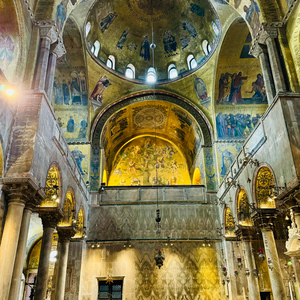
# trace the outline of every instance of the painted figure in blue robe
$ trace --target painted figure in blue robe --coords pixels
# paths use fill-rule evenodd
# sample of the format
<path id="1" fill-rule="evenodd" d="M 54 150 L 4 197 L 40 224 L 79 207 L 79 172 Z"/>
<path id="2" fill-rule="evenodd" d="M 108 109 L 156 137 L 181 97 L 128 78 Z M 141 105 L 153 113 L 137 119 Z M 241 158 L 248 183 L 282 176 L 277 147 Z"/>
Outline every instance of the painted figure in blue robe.
<path id="1" fill-rule="evenodd" d="M 127 39 L 127 36 L 129 32 L 128 30 L 124 30 L 121 36 L 118 41 L 117 45 L 116 46 L 120 49 L 122 49 Z"/>
<path id="2" fill-rule="evenodd" d="M 164 49 L 167 54 L 168 53 L 176 52 L 177 46 L 177 41 L 176 43 L 175 37 L 170 30 L 168 30 L 164 32 L 163 42 L 164 46 Z"/>
<path id="3" fill-rule="evenodd" d="M 68 0 L 63 0 L 57 7 L 56 22 L 58 30 L 61 31 L 63 27 L 64 23 L 66 19 L 67 9 Z"/>
<path id="4" fill-rule="evenodd" d="M 74 116 L 70 116 L 70 119 L 68 120 L 67 127 L 67 132 L 74 132 L 75 130 L 75 123 L 73 117 Z"/>
<path id="5" fill-rule="evenodd" d="M 141 46 L 140 52 L 140 56 L 145 60 L 150 61 L 150 45 L 148 39 L 148 37 L 146 36 L 144 36 Z"/>
<path id="6" fill-rule="evenodd" d="M 85 155 L 77 148 L 79 147 L 74 147 L 76 148 L 72 151 L 71 152 L 80 171 L 82 175 L 86 175 L 85 174 L 82 169 L 82 166 L 81 166 L 83 158 L 85 158 Z"/>
<path id="7" fill-rule="evenodd" d="M 79 135 L 78 133 L 78 138 L 85 138 L 86 136 L 88 124 L 87 121 L 83 120 L 82 120 L 80 124 L 81 127 L 80 128 Z"/>
<path id="8" fill-rule="evenodd" d="M 63 101 L 65 105 L 69 105 L 70 100 L 70 96 L 69 85 L 65 82 L 67 81 L 63 80 L 62 88 L 63 92 Z"/>
<path id="9" fill-rule="evenodd" d="M 200 5 L 193 3 L 191 3 L 190 6 L 191 12 L 192 12 L 201 17 L 204 17 L 205 15 L 205 11 Z"/>
<path id="10" fill-rule="evenodd" d="M 54 80 L 53 86 L 54 96 L 54 100 L 55 104 L 62 105 L 63 103 L 63 91 L 62 86 L 58 79 L 58 78 L 55 77 Z"/>
<path id="11" fill-rule="evenodd" d="M 231 152 L 226 149 L 224 151 L 220 151 L 222 152 L 221 165 L 221 177 L 223 177 L 225 176 L 227 171 L 229 167 L 233 162 L 233 156 Z"/>
<path id="12" fill-rule="evenodd" d="M 246 15 L 245 14 L 245 19 L 249 24 L 253 32 L 254 36 L 258 31 L 260 27 L 260 23 L 259 16 L 260 10 L 258 4 L 254 0 L 250 0 L 251 3 L 249 7 L 246 4 L 243 9 Z"/>
<path id="13" fill-rule="evenodd" d="M 71 88 L 72 104 L 75 105 L 80 105 L 81 103 L 81 96 L 80 87 L 78 83 L 78 79 L 75 77 L 73 77 L 72 80 L 71 84 Z"/>

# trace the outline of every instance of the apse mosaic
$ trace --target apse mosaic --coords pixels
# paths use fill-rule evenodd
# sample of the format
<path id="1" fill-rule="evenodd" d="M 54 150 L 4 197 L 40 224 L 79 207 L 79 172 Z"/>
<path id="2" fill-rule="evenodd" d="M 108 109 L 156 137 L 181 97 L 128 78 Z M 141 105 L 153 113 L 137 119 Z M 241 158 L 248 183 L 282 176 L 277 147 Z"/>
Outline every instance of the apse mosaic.
<path id="1" fill-rule="evenodd" d="M 178 185 L 191 184 L 190 176 L 188 172 L 187 164 L 182 154 L 175 145 L 156 137 L 150 136 L 146 136 L 144 137 L 138 138 L 130 142 L 122 148 L 115 159 L 113 168 L 109 180 L 109 185 L 111 186 L 128 185 Z"/>
<path id="2" fill-rule="evenodd" d="M 126 67 L 130 62 L 135 65 L 136 79 L 144 80 L 147 69 L 152 66 L 152 51 L 150 47 L 152 40 L 151 19 L 154 23 L 155 43 L 157 47 L 155 54 L 157 75 L 159 80 L 168 80 L 167 69 L 168 65 L 175 62 L 177 70 L 182 74 L 189 70 L 186 59 L 189 54 L 193 53 L 198 67 L 204 65 L 217 46 L 221 33 L 221 26 L 217 14 L 209 1 L 190 0 L 185 2 L 163 1 L 145 1 L 129 0 L 125 1 L 116 0 L 96 3 L 87 19 L 92 28 L 87 36 L 87 45 L 90 50 L 96 41 L 100 41 L 100 51 L 96 55 L 97 62 L 106 64 L 109 55 L 113 55 L 116 59 L 116 64 L 115 72 L 124 75 Z M 135 21 L 134 24 L 129 22 L 133 17 Z"/>

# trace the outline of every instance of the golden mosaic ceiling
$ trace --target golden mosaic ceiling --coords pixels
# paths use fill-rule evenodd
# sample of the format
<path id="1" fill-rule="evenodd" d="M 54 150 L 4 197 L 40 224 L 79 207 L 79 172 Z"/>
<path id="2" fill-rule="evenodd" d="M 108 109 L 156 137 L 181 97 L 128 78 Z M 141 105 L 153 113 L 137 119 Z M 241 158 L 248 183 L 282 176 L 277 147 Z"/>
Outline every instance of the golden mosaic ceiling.
<path id="1" fill-rule="evenodd" d="M 175 64 L 180 78 L 201 67 L 210 57 L 217 45 L 221 30 L 221 26 L 216 12 L 208 0 L 201 1 L 199 0 L 179 1 L 167 0 L 163 1 L 155 0 L 103 0 L 95 3 L 86 21 L 91 24 L 91 29 L 86 38 L 88 49 L 91 49 L 96 40 L 100 42 L 100 52 L 94 59 L 100 64 L 105 65 L 110 54 L 116 58 L 116 65 L 114 73 L 124 76 L 128 64 L 134 64 L 136 74 L 135 78 L 141 82 L 145 80 L 145 75 L 149 67 L 153 67 L 153 55 L 150 45 L 152 41 L 152 23 L 153 25 L 153 41 L 156 46 L 155 53 L 155 64 L 158 80 L 164 83 L 168 78 L 168 68 L 169 64 Z M 197 62 L 197 66 L 194 70 L 189 71 L 187 63 L 188 54 L 193 54 Z M 210 52 L 206 54 L 208 47 Z"/>

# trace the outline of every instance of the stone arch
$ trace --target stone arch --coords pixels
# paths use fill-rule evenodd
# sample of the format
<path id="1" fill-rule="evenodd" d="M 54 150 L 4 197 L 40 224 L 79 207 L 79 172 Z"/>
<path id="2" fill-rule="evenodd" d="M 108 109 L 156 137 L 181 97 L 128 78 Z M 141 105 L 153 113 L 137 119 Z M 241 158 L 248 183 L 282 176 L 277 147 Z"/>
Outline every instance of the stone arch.
<path id="1" fill-rule="evenodd" d="M 212 146 L 212 127 L 208 119 L 204 113 L 196 106 L 189 101 L 175 94 L 169 92 L 153 91 L 145 91 L 126 96 L 112 103 L 102 110 L 95 119 L 92 127 L 91 132 L 92 147 L 104 147 L 100 143 L 100 135 L 103 127 L 106 122 L 111 115 L 121 109 L 133 103 L 152 100 L 160 100 L 173 103 L 179 106 L 185 110 L 193 116 L 203 132 L 204 142 L 206 146 Z"/>
<path id="2" fill-rule="evenodd" d="M 235 201 L 236 205 L 236 218 L 239 225 L 246 226 L 252 226 L 251 213 L 251 208 L 246 190 L 245 191 L 244 187 L 240 186 L 240 187 L 236 192 L 236 197 Z"/>
<path id="3" fill-rule="evenodd" d="M 57 207 L 59 204 L 61 197 L 62 186 L 61 181 L 61 174 L 59 165 L 55 162 L 50 165 L 50 166 L 47 173 L 45 185 L 45 189 L 46 199 L 42 201 L 41 206 L 44 207 Z"/>
<path id="4" fill-rule="evenodd" d="M 256 169 L 253 175 L 252 186 L 253 196 L 253 200 L 257 207 L 262 208 L 275 208 L 275 201 L 269 197 L 271 194 L 272 188 L 270 187 L 276 184 L 276 180 L 275 175 L 272 169 L 268 164 L 264 163 L 261 163 Z"/>
<path id="5" fill-rule="evenodd" d="M 71 226 L 73 222 L 73 219 L 75 211 L 75 203 L 76 203 L 73 189 L 69 187 L 64 199 L 63 206 L 63 210 L 64 216 L 61 221 L 60 220 L 59 226 Z"/>
<path id="6" fill-rule="evenodd" d="M 233 215 L 230 208 L 231 207 L 225 206 L 223 214 L 224 224 L 224 231 L 225 237 L 235 237 L 236 235 L 234 231 L 235 229 L 235 223 Z"/>

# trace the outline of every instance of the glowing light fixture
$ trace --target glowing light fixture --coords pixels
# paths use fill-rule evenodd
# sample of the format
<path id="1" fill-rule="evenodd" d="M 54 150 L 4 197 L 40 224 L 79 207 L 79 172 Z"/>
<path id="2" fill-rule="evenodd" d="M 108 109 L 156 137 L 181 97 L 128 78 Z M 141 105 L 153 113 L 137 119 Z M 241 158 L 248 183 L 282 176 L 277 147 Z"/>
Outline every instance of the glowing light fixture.
<path id="1" fill-rule="evenodd" d="M 10 88 L 6 89 L 5 91 L 8 96 L 12 96 L 14 94 L 14 90 Z"/>

